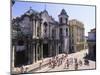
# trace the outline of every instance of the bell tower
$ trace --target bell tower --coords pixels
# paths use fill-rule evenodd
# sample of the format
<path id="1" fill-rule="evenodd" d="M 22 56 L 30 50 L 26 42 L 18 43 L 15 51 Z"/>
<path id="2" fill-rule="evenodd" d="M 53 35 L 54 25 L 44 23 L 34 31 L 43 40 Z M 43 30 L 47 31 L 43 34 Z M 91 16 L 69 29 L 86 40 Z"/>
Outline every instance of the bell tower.
<path id="1" fill-rule="evenodd" d="M 61 13 L 58 15 L 59 19 L 59 23 L 62 24 L 67 24 L 68 20 L 68 16 L 69 17 L 64 9 L 62 9 Z"/>
<path id="2" fill-rule="evenodd" d="M 62 9 L 60 14 L 58 15 L 59 21 L 59 37 L 61 41 L 60 46 L 60 47 L 62 51 L 60 52 L 68 53 L 69 51 L 69 30 L 68 19 L 69 17 L 64 9 Z"/>

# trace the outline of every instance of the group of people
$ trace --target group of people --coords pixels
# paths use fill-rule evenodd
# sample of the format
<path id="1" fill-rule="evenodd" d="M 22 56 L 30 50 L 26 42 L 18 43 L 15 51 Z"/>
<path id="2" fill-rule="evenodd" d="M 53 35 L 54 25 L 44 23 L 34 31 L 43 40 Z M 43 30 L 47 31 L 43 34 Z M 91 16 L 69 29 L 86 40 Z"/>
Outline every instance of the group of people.
<path id="1" fill-rule="evenodd" d="M 17 72 L 14 73 L 27 73 L 28 71 L 28 67 L 25 67 L 24 65 L 20 67 L 18 67 L 14 70 Z"/>
<path id="2" fill-rule="evenodd" d="M 54 68 L 57 66 L 60 67 L 58 66 L 62 65 L 67 55 L 66 56 L 62 55 L 61 57 L 56 56 L 51 58 L 50 60 L 49 58 L 49 64 L 48 62 L 49 67 Z"/>
<path id="3" fill-rule="evenodd" d="M 81 59 L 80 59 L 69 57 L 68 58 L 68 54 L 64 54 L 60 57 L 56 56 L 51 58 L 50 60 L 49 58 L 49 63 L 48 64 L 50 68 L 55 68 L 57 65 L 58 67 L 63 64 L 64 64 L 64 69 L 69 69 L 71 65 L 74 66 L 75 71 L 76 70 L 78 70 L 78 67 L 84 65 L 89 65 L 89 61 L 86 59 L 85 58 L 83 62 Z"/>
<path id="4" fill-rule="evenodd" d="M 55 56 L 49 59 L 48 64 L 46 64 L 50 67 L 48 68 L 52 68 L 52 69 L 58 66 L 58 67 L 63 64 L 64 64 L 64 69 L 70 69 L 70 66 L 74 66 L 74 69 L 77 70 L 78 70 L 79 66 L 86 65 L 90 66 L 89 65 L 89 61 L 86 59 L 85 58 L 83 62 L 81 59 L 74 58 L 72 57 L 68 57 L 68 54 L 63 54 L 60 56 Z M 20 69 L 21 73 L 23 73 L 27 72 L 27 69 L 29 68 L 22 66 Z M 39 65 L 40 68 L 40 70 L 43 64 L 43 60 L 42 60 Z"/>

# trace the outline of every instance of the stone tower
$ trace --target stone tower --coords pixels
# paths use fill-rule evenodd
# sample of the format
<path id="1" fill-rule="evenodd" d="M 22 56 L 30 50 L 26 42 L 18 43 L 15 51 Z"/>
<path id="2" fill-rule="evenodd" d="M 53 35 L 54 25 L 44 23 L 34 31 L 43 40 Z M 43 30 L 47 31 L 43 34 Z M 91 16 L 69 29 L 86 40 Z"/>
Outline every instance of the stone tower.
<path id="1" fill-rule="evenodd" d="M 69 51 L 69 30 L 68 21 L 68 17 L 69 17 L 64 9 L 62 9 L 61 13 L 58 15 L 59 19 L 59 36 L 61 41 L 60 46 L 60 52 L 63 53 L 68 53 Z"/>

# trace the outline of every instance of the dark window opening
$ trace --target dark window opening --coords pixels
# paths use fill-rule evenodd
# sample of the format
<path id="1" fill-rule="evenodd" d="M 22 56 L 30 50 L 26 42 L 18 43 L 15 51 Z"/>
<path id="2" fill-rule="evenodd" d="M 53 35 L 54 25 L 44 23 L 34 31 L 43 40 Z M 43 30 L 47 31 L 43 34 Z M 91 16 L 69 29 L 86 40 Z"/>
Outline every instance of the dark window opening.
<path id="1" fill-rule="evenodd" d="M 18 43 L 18 45 L 22 46 L 23 44 L 24 46 L 24 41 L 23 40 L 19 40 Z"/>
<path id="2" fill-rule="evenodd" d="M 62 23 L 62 18 L 60 18 L 60 23 Z"/>
<path id="3" fill-rule="evenodd" d="M 60 32 L 59 36 L 61 39 L 62 35 L 62 28 L 60 28 Z"/>
<path id="4" fill-rule="evenodd" d="M 66 18 L 66 24 L 68 22 L 68 18 Z"/>
<path id="5" fill-rule="evenodd" d="M 43 56 L 44 58 L 48 57 L 48 44 L 43 44 Z"/>
<path id="6" fill-rule="evenodd" d="M 47 22 L 44 22 L 44 26 L 47 27 Z"/>
<path id="7" fill-rule="evenodd" d="M 46 36 L 47 33 L 47 22 L 44 22 L 44 32 Z"/>
<path id="8" fill-rule="evenodd" d="M 66 27 L 66 36 L 68 36 L 68 29 Z"/>

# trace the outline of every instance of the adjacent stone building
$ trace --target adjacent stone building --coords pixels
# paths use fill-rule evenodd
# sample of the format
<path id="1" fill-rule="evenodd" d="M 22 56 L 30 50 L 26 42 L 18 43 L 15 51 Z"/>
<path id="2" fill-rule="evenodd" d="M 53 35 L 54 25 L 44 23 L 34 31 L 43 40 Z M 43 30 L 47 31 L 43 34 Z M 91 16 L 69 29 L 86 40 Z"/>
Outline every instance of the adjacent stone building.
<path id="1" fill-rule="evenodd" d="M 69 20 L 69 34 L 70 32 L 69 36 L 70 40 L 69 38 L 69 45 L 70 43 L 69 47 L 70 51 L 69 49 L 70 53 L 79 51 L 84 49 L 84 24 L 81 22 L 75 19 L 71 19 L 73 20 Z"/>
<path id="2" fill-rule="evenodd" d="M 92 28 L 90 32 L 88 32 L 88 55 L 90 59 L 96 60 L 96 28 L 93 29 Z"/>

